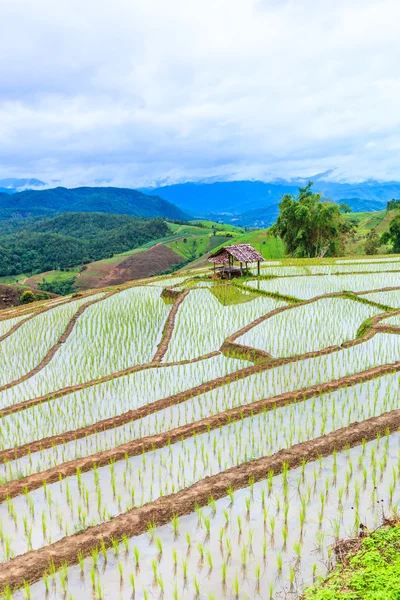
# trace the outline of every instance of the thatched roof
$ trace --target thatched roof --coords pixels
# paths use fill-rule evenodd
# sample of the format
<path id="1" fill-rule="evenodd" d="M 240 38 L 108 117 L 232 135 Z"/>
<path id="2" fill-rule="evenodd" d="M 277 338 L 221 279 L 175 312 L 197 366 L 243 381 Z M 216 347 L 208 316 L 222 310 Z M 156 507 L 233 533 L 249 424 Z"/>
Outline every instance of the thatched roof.
<path id="1" fill-rule="evenodd" d="M 209 261 L 218 264 L 227 263 L 229 259 L 229 256 L 231 256 L 237 261 L 244 263 L 262 262 L 264 259 L 261 254 L 257 251 L 249 244 L 240 244 L 238 245 L 226 246 L 220 249 L 209 257 Z"/>

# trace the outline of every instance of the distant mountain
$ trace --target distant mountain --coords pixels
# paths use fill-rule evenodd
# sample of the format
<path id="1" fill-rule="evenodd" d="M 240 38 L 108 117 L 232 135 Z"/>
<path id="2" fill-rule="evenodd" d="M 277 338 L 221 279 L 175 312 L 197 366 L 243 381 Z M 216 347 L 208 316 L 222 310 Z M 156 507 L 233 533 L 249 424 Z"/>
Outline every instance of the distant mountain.
<path id="1" fill-rule="evenodd" d="M 155 195 L 148 195 L 138 191 L 130 189 L 107 187 L 83 187 L 72 189 L 58 187 L 53 189 L 39 190 L 28 190 L 12 194 L 0 193 L 0 220 L 17 217 L 51 216 L 59 213 L 70 212 L 93 212 L 123 214 L 146 218 L 163 217 L 174 219 L 189 220 L 188 215 L 175 205 Z"/>
<path id="2" fill-rule="evenodd" d="M 45 183 L 37 179 L 32 178 L 28 179 L 7 178 L 5 179 L 0 179 L 0 192 L 12 194 L 23 188 L 36 188 L 41 187 L 45 185 Z"/>
<path id="3" fill-rule="evenodd" d="M 155 194 L 175 204 L 185 211 L 197 217 L 205 217 L 245 226 L 268 226 L 274 222 L 278 213 L 278 204 L 283 194 L 290 193 L 296 194 L 299 187 L 304 185 L 308 180 L 296 179 L 291 181 L 279 180 L 269 183 L 258 181 L 248 181 L 185 183 L 144 190 L 147 194 Z M 378 182 L 372 180 L 356 184 L 338 183 L 324 180 L 322 177 L 330 174 L 319 174 L 314 177 L 314 189 L 323 193 L 323 196 L 336 202 L 346 202 L 356 212 L 380 210 L 385 208 L 387 201 L 393 198 L 400 198 L 400 182 Z"/>

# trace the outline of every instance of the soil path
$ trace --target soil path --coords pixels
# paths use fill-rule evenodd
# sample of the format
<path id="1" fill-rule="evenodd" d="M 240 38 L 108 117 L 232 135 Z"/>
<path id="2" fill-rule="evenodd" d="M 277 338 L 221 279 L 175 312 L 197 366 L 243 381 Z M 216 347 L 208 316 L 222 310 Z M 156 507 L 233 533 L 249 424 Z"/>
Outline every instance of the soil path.
<path id="1" fill-rule="evenodd" d="M 99 546 L 102 540 L 109 548 L 114 540 L 121 540 L 123 536 L 132 537 L 147 532 L 147 523 L 154 523 L 157 527 L 166 524 L 175 516 L 181 516 L 192 513 L 197 506 L 207 505 L 211 496 L 216 500 L 226 496 L 229 488 L 235 490 L 248 487 L 250 481 L 263 481 L 271 470 L 276 475 L 282 472 L 285 463 L 291 470 L 299 467 L 303 461 L 313 461 L 332 454 L 334 450 L 338 451 L 361 444 L 363 440 L 370 441 L 381 435 L 386 435 L 399 429 L 400 425 L 400 410 L 395 410 L 384 414 L 333 432 L 315 439 L 295 445 L 270 456 L 242 464 L 226 471 L 205 479 L 175 494 L 159 498 L 155 501 L 121 514 L 107 522 L 87 529 L 40 549 L 28 552 L 0 565 L 0 592 L 7 586 L 13 590 L 24 585 L 25 580 L 31 584 L 41 579 L 43 574 L 51 564 L 57 569 L 65 563 L 70 565 L 78 563 L 78 552 L 89 555 L 92 549 Z"/>
<path id="2" fill-rule="evenodd" d="M 164 327 L 162 338 L 153 359 L 153 362 L 161 362 L 164 357 L 166 353 L 174 331 L 176 317 L 180 306 L 185 299 L 188 294 L 189 294 L 190 290 L 186 290 L 177 297 L 170 312 Z"/>

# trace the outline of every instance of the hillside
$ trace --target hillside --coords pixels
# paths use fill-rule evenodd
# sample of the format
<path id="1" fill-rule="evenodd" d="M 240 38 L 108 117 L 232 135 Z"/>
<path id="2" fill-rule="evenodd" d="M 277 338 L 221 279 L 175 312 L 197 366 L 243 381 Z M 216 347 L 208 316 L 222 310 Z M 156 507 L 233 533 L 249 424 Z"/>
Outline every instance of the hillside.
<path id="1" fill-rule="evenodd" d="M 188 220 L 188 216 L 180 209 L 169 202 L 155 195 L 148 195 L 132 189 L 105 187 L 83 187 L 72 189 L 58 187 L 53 189 L 24 191 L 13 194 L 0 193 L 0 220 L 16 217 L 49 216 L 66 212 L 93 212 L 122 214 L 148 218 L 161 217 L 176 219 Z"/>
<path id="2" fill-rule="evenodd" d="M 145 243 L 170 234 L 169 226 L 161 219 L 140 219 L 136 217 L 120 215 L 109 215 L 94 213 L 66 213 L 47 219 L 36 219 L 16 220 L 0 223 L 0 277 L 17 275 L 21 273 L 40 273 L 56 269 L 63 270 L 104 258 L 109 258 L 116 254 L 137 248 Z M 65 289 L 65 279 L 72 279 L 63 275 Z"/>
<path id="3" fill-rule="evenodd" d="M 150 276 L 175 270 L 193 260 L 202 256 L 223 243 L 231 243 L 234 236 L 241 235 L 245 230 L 208 221 L 187 223 L 164 222 L 160 219 L 147 220 L 117 215 L 107 215 L 95 213 L 66 213 L 47 219 L 15 219 L 0 223 L 0 237 L 3 233 L 0 251 L 4 245 L 14 250 L 14 268 L 5 269 L 5 260 L 3 267 L 3 281 L 21 281 L 34 288 L 39 287 L 63 294 L 79 289 L 99 288 L 107 285 Z M 36 261 L 41 261 L 43 268 L 38 268 L 38 263 L 28 262 L 32 257 L 32 250 Z M 39 252 L 39 248 L 45 251 L 45 259 Z M 18 252 L 21 248 L 25 263 Z"/>
<path id="4" fill-rule="evenodd" d="M 356 233 L 354 239 L 347 244 L 347 254 L 364 254 L 364 248 L 366 237 L 370 231 L 374 229 L 379 236 L 388 231 L 390 223 L 395 216 L 400 213 L 398 210 L 380 210 L 382 211 L 370 212 L 349 213 L 344 215 L 346 219 L 354 223 L 357 227 Z M 385 252 L 390 250 L 390 248 L 381 247 L 379 252 Z"/>

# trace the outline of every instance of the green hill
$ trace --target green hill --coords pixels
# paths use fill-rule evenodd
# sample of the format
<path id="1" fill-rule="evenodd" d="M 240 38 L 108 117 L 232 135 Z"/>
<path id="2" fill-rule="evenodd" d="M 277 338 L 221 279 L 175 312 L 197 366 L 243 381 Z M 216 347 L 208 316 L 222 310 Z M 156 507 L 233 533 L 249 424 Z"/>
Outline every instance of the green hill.
<path id="1" fill-rule="evenodd" d="M 31 219 L 0 223 L 0 277 L 16 275 L 23 273 L 40 273 L 46 271 L 66 269 L 104 258 L 111 257 L 115 254 L 135 249 L 146 243 L 169 234 L 169 226 L 161 219 L 140 219 L 132 216 L 83 213 L 67 213 L 48 219 Z"/>
<path id="2" fill-rule="evenodd" d="M 382 211 L 369 212 L 349 213 L 344 215 L 345 218 L 356 225 L 357 229 L 353 240 L 348 242 L 346 250 L 346 254 L 351 254 L 360 255 L 365 254 L 364 246 L 368 233 L 374 229 L 379 236 L 383 233 L 389 230 L 390 223 L 395 216 L 399 214 L 399 210 L 380 210 Z M 390 251 L 390 248 L 382 247 L 378 250 L 382 253 Z"/>
<path id="3" fill-rule="evenodd" d="M 9 219 L 14 217 L 49 216 L 66 212 L 93 212 L 122 214 L 148 218 L 161 217 L 172 219 L 188 220 L 188 216 L 179 208 L 173 204 L 157 196 L 151 196 L 133 189 L 106 187 L 83 187 L 72 189 L 58 187 L 53 189 L 39 190 L 30 190 L 19 192 L 14 194 L 0 193 L 0 220 Z"/>

